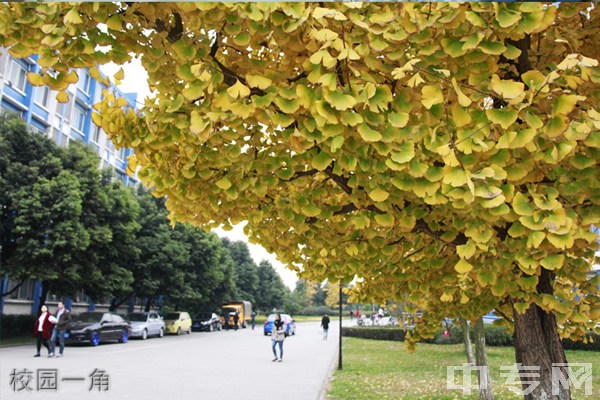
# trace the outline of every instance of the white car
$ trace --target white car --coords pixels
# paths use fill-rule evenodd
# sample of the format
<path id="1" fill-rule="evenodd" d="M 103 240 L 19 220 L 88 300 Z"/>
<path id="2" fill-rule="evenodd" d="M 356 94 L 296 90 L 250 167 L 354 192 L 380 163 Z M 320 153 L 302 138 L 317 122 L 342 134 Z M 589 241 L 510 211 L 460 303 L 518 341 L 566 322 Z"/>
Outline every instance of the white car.
<path id="1" fill-rule="evenodd" d="M 144 340 L 151 336 L 163 337 L 165 333 L 165 324 L 162 318 L 155 312 L 136 312 L 128 314 L 128 318 L 132 326 L 131 337 L 136 337 Z"/>

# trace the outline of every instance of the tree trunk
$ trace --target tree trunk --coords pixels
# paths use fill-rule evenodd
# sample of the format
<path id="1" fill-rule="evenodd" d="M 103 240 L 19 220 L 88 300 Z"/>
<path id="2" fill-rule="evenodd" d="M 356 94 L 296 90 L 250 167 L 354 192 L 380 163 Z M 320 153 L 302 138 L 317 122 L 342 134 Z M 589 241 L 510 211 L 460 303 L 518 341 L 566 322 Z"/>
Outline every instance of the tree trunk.
<path id="1" fill-rule="evenodd" d="M 119 306 L 120 306 L 131 298 L 134 294 L 132 291 L 129 295 L 124 298 L 120 299 L 122 300 L 116 300 L 118 299 L 114 298 L 111 300 L 111 304 L 109 310 L 109 311 L 113 312 L 117 310 Z"/>
<path id="2" fill-rule="evenodd" d="M 539 374 L 539 378 L 530 375 L 521 377 L 522 386 L 525 400 L 571 400 L 570 388 L 557 382 L 553 388 L 553 363 L 568 364 L 557 329 L 557 323 L 554 315 L 546 312 L 533 303 L 523 314 L 519 314 L 513 307 L 514 325 L 514 341 L 517 364 L 531 369 L 518 371 L 522 374 Z M 551 284 L 553 277 L 550 271 L 542 269 L 538 285 L 538 293 L 553 293 Z M 556 368 L 555 374 L 561 373 L 563 377 L 568 377 L 567 367 L 561 366 Z M 539 385 L 535 386 L 538 381 Z"/>
<path id="3" fill-rule="evenodd" d="M 473 354 L 472 345 L 470 337 L 470 333 L 469 322 L 465 319 L 461 317 L 461 321 L 463 332 L 463 340 L 468 363 L 473 366 L 475 365 L 475 359 Z"/>
<path id="4" fill-rule="evenodd" d="M 487 357 L 484 325 L 483 318 L 479 317 L 475 323 L 475 327 L 474 331 L 475 335 L 476 353 L 476 362 L 478 367 L 485 367 L 478 370 L 479 382 L 479 400 L 493 400 L 492 385 L 488 364 Z"/>
<path id="5" fill-rule="evenodd" d="M 147 297 L 146 302 L 145 308 L 145 312 L 149 312 L 152 304 L 152 297 Z"/>

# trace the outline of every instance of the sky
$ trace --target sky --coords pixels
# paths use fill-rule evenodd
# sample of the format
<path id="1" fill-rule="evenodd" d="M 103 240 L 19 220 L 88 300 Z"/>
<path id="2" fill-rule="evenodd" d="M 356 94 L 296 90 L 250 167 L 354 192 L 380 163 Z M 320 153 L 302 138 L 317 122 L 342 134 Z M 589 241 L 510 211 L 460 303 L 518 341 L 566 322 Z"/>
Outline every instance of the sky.
<path id="1" fill-rule="evenodd" d="M 226 237 L 233 241 L 242 241 L 247 244 L 251 255 L 256 264 L 260 263 L 263 259 L 269 261 L 274 267 L 279 274 L 286 285 L 291 289 L 293 289 L 297 280 L 296 273 L 288 269 L 272 254 L 267 252 L 262 246 L 249 243 L 247 236 L 244 234 L 243 229 L 244 224 L 235 225 L 234 230 L 226 231 L 218 229 L 212 231 L 220 237 Z M 139 106 L 143 105 L 144 99 L 150 92 L 147 82 L 147 73 L 142 67 L 139 59 L 134 59 L 132 62 L 122 66 L 125 76 L 118 88 L 125 93 L 137 92 L 137 101 Z M 101 67 L 102 72 L 110 77 L 118 71 L 120 67 L 112 62 Z"/>

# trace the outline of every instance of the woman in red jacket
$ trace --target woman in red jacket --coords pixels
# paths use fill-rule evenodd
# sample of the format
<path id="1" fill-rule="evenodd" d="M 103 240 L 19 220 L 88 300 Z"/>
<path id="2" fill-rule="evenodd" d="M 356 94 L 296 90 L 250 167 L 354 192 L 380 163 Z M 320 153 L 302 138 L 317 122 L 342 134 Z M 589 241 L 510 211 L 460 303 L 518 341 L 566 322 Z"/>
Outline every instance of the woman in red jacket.
<path id="1" fill-rule="evenodd" d="M 46 305 L 42 305 L 40 314 L 34 325 L 34 329 L 33 336 L 37 338 L 37 352 L 33 357 L 39 357 L 42 343 L 47 350 L 50 356 L 50 349 L 48 343 L 52 333 L 54 323 L 56 322 L 56 318 L 49 313 Z"/>

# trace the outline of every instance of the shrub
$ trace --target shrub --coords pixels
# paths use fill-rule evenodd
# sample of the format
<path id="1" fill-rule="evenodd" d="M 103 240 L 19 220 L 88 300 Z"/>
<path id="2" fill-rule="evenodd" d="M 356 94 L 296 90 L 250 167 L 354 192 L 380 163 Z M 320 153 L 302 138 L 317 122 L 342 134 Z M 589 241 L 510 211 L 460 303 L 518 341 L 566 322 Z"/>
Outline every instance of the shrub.
<path id="1" fill-rule="evenodd" d="M 406 333 L 403 329 L 395 327 L 342 327 L 342 336 L 361 338 L 366 339 L 381 340 L 404 341 Z"/>
<path id="2" fill-rule="evenodd" d="M 343 336 L 377 340 L 387 340 L 404 341 L 406 333 L 403 329 L 396 327 L 388 327 L 368 326 L 366 327 L 342 327 L 342 334 Z M 492 347 L 513 346 L 513 339 L 512 335 L 505 327 L 485 324 L 484 328 L 486 340 L 486 345 Z M 459 344 L 463 343 L 463 334 L 462 327 L 453 325 L 450 329 L 450 335 L 445 337 L 443 329 L 437 332 L 433 338 L 425 339 L 420 340 L 423 343 L 438 344 L 442 345 L 451 344 Z M 600 335 L 593 333 L 587 333 L 588 343 L 566 339 L 562 341 L 565 350 L 577 350 L 600 351 Z M 470 333 L 472 340 L 474 336 L 473 328 L 471 326 Z"/>
<path id="3" fill-rule="evenodd" d="M 585 336 L 587 336 L 588 344 L 583 341 L 573 341 L 569 339 L 563 339 L 562 342 L 565 350 L 579 350 L 596 351 L 600 351 L 600 335 L 593 333 L 589 333 Z"/>
<path id="4" fill-rule="evenodd" d="M 339 311 L 334 309 L 332 309 L 327 306 L 315 306 L 313 307 L 306 307 L 298 314 L 300 315 L 311 316 L 324 316 L 322 315 L 327 314 L 330 316 L 334 315 L 338 315 Z"/>
<path id="5" fill-rule="evenodd" d="M 37 317 L 34 315 L 25 314 L 21 315 L 0 315 L 0 337 L 5 338 L 14 337 L 31 336 L 33 331 L 34 324 Z"/>

